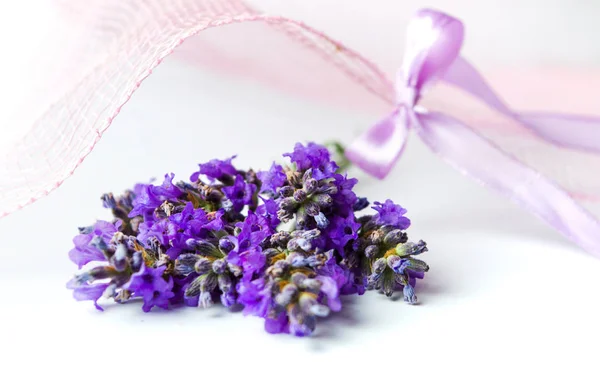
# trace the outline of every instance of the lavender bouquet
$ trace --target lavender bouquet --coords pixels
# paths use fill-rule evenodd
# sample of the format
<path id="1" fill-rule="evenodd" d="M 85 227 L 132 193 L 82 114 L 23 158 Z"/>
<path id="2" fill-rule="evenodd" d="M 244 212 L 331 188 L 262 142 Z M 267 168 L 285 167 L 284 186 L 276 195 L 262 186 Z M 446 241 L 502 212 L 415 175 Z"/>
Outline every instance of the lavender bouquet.
<path id="1" fill-rule="evenodd" d="M 68 256 L 82 271 L 67 284 L 77 300 L 92 300 L 100 311 L 99 298 L 107 298 L 122 303 L 135 299 L 143 301 L 142 310 L 148 312 L 155 308 L 168 309 L 175 306 L 196 306 L 206 308 L 219 301 L 225 306 L 243 308 L 243 313 L 264 318 L 267 332 L 307 336 L 314 331 L 317 318 L 341 310 L 340 294 L 364 294 L 366 288 L 379 290 L 389 297 L 401 290 L 407 303 L 417 303 L 414 290 L 416 279 L 422 279 L 429 266 L 415 257 L 428 250 L 425 242 L 409 242 L 405 230 L 411 225 L 404 209 L 390 200 L 373 203 L 374 215 L 356 215 L 370 205 L 367 199 L 357 197 L 353 190 L 358 180 L 344 176 L 326 146 L 296 144 L 294 151 L 283 155 L 291 161 L 289 167 L 274 163 L 268 171 L 238 170 L 232 164 L 233 158 L 200 164 L 199 170 L 190 177 L 190 182 L 173 183 L 174 174 L 166 174 L 162 185 L 140 184 L 116 198 L 111 192 L 102 196 L 103 206 L 112 210 L 115 221 L 97 221 L 94 225 L 80 229 Z"/>

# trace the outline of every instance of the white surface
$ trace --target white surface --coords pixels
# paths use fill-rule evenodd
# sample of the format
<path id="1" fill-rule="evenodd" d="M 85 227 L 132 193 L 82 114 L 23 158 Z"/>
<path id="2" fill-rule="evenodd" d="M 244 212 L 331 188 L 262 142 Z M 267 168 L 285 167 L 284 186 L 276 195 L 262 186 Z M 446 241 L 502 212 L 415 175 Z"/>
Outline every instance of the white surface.
<path id="1" fill-rule="evenodd" d="M 319 323 L 314 338 L 302 339 L 264 333 L 260 320 L 216 307 L 208 310 L 185 309 L 144 314 L 137 303 L 96 311 L 91 303 L 75 302 L 64 285 L 76 268 L 66 257 L 77 226 L 90 224 L 98 217 L 108 217 L 97 198 L 107 190 L 119 191 L 136 182 L 174 170 L 178 177 L 186 178 L 199 161 L 239 153 L 238 166 L 263 168 L 298 140 L 349 139 L 375 119 L 313 105 L 244 83 L 222 79 L 167 61 L 140 89 L 81 168 L 54 194 L 0 221 L 2 319 L 0 323 L 0 376 L 3 388 L 38 385 L 128 387 L 181 386 L 272 386 L 285 387 L 368 386 L 471 387 L 554 386 L 597 386 L 600 381 L 595 370 L 599 337 L 600 261 L 584 253 L 530 215 L 466 179 L 427 152 L 413 137 L 401 162 L 385 182 L 378 182 L 354 170 L 350 173 L 362 179 L 357 191 L 376 201 L 390 197 L 407 207 L 414 224 L 409 233 L 414 239 L 425 238 L 431 249 L 424 257 L 433 269 L 416 289 L 422 303 L 416 307 L 372 293 L 347 299 L 343 312 Z"/>

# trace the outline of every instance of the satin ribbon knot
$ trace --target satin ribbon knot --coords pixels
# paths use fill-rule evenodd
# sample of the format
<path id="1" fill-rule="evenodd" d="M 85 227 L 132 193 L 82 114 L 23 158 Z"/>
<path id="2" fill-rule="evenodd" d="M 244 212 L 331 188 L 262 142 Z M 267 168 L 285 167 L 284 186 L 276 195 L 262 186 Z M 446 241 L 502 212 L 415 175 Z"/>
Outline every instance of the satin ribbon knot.
<path id="1" fill-rule="evenodd" d="M 595 255 L 600 256 L 600 223 L 557 184 L 545 176 L 499 148 L 484 137 L 455 118 L 439 112 L 428 111 L 418 105 L 420 97 L 438 82 L 445 82 L 466 92 L 498 112 L 523 126 L 544 141 L 560 147 L 595 153 L 600 152 L 600 119 L 561 114 L 529 114 L 514 111 L 503 102 L 472 65 L 459 55 L 464 36 L 464 26 L 462 22 L 450 16 L 434 10 L 425 9 L 419 11 L 408 24 L 405 56 L 395 82 L 397 103 L 394 110 L 361 135 L 348 147 L 346 155 L 356 165 L 375 177 L 385 178 L 403 152 L 409 129 L 414 130 L 420 139 L 437 155 L 464 174 L 471 177 L 483 185 L 504 195 L 546 221 L 556 229 Z"/>

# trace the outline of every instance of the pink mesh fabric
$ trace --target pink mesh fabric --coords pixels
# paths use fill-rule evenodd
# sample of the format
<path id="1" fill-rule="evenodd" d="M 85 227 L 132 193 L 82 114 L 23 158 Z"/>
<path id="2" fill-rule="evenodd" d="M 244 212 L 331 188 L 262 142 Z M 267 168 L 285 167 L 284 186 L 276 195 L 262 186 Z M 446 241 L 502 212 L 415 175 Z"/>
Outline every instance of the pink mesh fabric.
<path id="1" fill-rule="evenodd" d="M 380 114 L 386 112 L 394 101 L 393 74 L 386 74 L 368 59 L 344 45 L 299 21 L 262 14 L 238 0 L 87 0 L 56 0 L 47 11 L 51 13 L 49 33 L 33 50 L 35 56 L 28 74 L 32 84 L 17 100 L 6 118 L 0 117 L 0 124 L 11 126 L 13 134 L 0 148 L 0 218 L 53 191 L 70 175 L 92 150 L 121 108 L 155 67 L 181 45 L 175 53 L 196 64 L 260 80 L 279 88 L 311 98 L 354 109 L 358 108 Z M 470 124 L 504 149 L 555 180 L 583 201 L 593 200 L 600 196 L 600 179 L 588 172 L 600 164 L 600 157 L 557 148 L 541 141 L 524 129 L 495 115 L 465 96 L 451 89 L 439 86 L 424 101 L 425 106 L 446 112 Z M 566 82 L 553 84 L 562 91 L 549 103 L 547 90 L 541 90 L 545 98 L 531 98 L 535 81 L 505 82 L 500 76 L 491 81 L 514 107 L 560 109 L 581 113 L 596 113 L 597 105 L 588 101 L 599 101 L 600 77 L 597 73 L 576 76 L 561 74 Z M 597 91 L 585 99 L 580 98 L 583 90 Z M 549 78 L 562 73 L 549 73 Z M 401 41 L 393 49 L 401 47 Z"/>
<path id="2" fill-rule="evenodd" d="M 36 70 L 49 76 L 45 81 L 53 91 L 35 103 L 28 99 L 17 109 L 12 124 L 34 112 L 35 121 L 22 120 L 15 132 L 19 135 L 11 147 L 6 147 L 0 163 L 0 215 L 4 216 L 47 194 L 59 186 L 77 167 L 92 150 L 121 108 L 156 66 L 177 47 L 189 39 L 186 52 L 192 54 L 192 59 L 207 65 L 261 79 L 305 95 L 329 98 L 324 91 L 345 89 L 345 93 L 330 96 L 334 102 L 351 106 L 365 103 L 365 95 L 379 96 L 369 98 L 372 108 L 391 97 L 391 84 L 375 66 L 357 54 L 300 22 L 278 17 L 259 14 L 239 0 L 178 0 L 172 1 L 94 0 L 84 2 L 62 1 L 57 3 L 57 25 L 70 26 L 67 30 L 56 34 L 47 46 L 53 48 L 55 58 L 40 62 Z M 220 26 L 218 35 L 207 32 L 203 39 L 191 39 L 201 32 Z M 240 28 L 235 24 L 244 24 L 242 34 Z"/>

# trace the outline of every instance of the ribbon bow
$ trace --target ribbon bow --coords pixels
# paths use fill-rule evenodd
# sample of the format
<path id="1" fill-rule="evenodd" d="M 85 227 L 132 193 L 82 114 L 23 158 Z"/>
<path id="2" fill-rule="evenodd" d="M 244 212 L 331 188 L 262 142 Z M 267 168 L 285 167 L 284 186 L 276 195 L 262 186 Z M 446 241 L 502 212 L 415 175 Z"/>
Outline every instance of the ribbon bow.
<path id="1" fill-rule="evenodd" d="M 594 141 L 600 132 L 600 119 L 558 114 L 523 114 L 515 112 L 502 102 L 472 65 L 458 55 L 464 38 L 464 27 L 461 21 L 443 13 L 425 9 L 418 12 L 408 25 L 407 48 L 403 64 L 398 72 L 396 83 L 397 102 L 394 111 L 356 139 L 347 150 L 347 157 L 354 163 L 369 173 L 379 178 L 385 177 L 402 154 L 408 133 L 411 128 L 430 149 L 463 173 L 470 176 L 482 184 L 503 194 L 546 221 L 556 229 L 593 254 L 600 256 L 600 224 L 565 191 L 548 178 L 507 154 L 455 118 L 438 112 L 430 112 L 417 105 L 424 91 L 440 80 L 465 91 L 497 111 L 526 127 L 542 139 L 562 147 L 594 152 L 600 152 L 600 141 Z"/>

